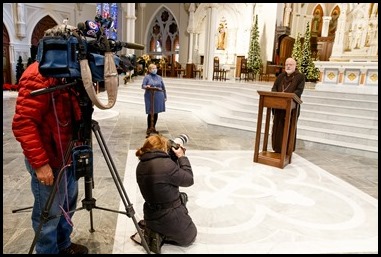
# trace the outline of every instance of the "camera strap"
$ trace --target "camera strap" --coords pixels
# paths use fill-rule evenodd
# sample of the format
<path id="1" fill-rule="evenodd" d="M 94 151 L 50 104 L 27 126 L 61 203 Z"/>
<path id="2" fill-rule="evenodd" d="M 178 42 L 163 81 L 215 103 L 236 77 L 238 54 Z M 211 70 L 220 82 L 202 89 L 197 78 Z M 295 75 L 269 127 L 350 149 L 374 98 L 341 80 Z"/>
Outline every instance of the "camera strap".
<path id="1" fill-rule="evenodd" d="M 106 37 L 102 36 L 102 38 L 108 51 L 109 52 L 105 52 L 104 69 L 104 75 L 105 87 L 107 92 L 108 98 L 108 104 L 103 104 L 99 99 L 96 93 L 93 81 L 92 74 L 87 57 L 86 52 L 86 47 L 81 37 L 78 33 L 74 32 L 73 35 L 78 38 L 79 46 L 79 59 L 82 79 L 84 87 L 89 97 L 94 105 L 101 109 L 109 109 L 113 107 L 116 101 L 117 95 L 117 88 L 119 83 L 118 79 L 118 75 L 115 62 L 113 56 L 114 55 L 110 50 L 109 42 Z"/>

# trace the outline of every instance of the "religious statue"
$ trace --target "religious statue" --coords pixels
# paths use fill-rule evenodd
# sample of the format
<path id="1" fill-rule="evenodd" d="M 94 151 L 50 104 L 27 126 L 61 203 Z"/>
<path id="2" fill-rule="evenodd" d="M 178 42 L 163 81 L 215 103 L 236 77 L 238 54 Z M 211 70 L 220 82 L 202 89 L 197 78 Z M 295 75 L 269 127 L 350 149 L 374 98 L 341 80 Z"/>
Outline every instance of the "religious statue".
<path id="1" fill-rule="evenodd" d="M 331 15 L 331 19 L 329 23 L 329 29 L 328 36 L 334 36 L 337 28 L 338 18 L 339 18 L 339 14 L 337 10 L 336 11 L 335 9 Z"/>
<path id="2" fill-rule="evenodd" d="M 316 37 L 320 36 L 321 30 L 320 32 L 320 28 L 322 21 L 322 19 L 321 14 L 319 9 L 316 9 L 315 13 L 314 14 L 314 18 L 312 19 L 311 32 L 311 36 Z"/>
<path id="3" fill-rule="evenodd" d="M 218 37 L 217 50 L 225 50 L 225 46 L 226 34 L 225 28 L 223 24 L 221 22 L 218 29 Z"/>

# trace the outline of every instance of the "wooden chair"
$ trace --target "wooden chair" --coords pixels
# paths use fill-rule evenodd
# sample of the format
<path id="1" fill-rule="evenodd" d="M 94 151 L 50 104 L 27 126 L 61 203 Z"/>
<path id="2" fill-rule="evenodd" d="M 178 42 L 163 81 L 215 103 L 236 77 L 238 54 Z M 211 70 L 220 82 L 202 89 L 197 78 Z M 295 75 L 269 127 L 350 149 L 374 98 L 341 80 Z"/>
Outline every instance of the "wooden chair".
<path id="1" fill-rule="evenodd" d="M 184 76 L 185 71 L 184 67 L 183 69 L 180 63 L 176 61 L 175 64 L 175 69 L 176 77 L 179 77 L 180 78 Z"/>
<path id="2" fill-rule="evenodd" d="M 219 60 L 219 58 L 218 57 L 214 57 L 213 68 L 213 76 L 212 80 L 219 80 L 220 78 Z"/>
<path id="3" fill-rule="evenodd" d="M 212 80 L 226 80 L 226 71 L 224 69 L 220 69 L 219 62 L 219 57 L 214 57 L 213 70 L 213 76 Z"/>
<path id="4" fill-rule="evenodd" d="M 264 77 L 266 81 L 275 81 L 276 78 L 280 68 L 276 65 L 273 65 L 267 64 L 265 73 L 263 77 Z"/>
<path id="5" fill-rule="evenodd" d="M 242 74 L 243 76 L 245 81 L 251 80 L 255 81 L 255 76 L 254 71 L 249 69 L 247 66 L 247 59 L 245 58 L 241 60 L 241 66 L 240 81 L 242 78 Z"/>
<path id="6" fill-rule="evenodd" d="M 196 78 L 198 74 L 198 78 L 201 79 L 202 77 L 202 69 L 197 69 L 197 67 L 193 62 L 193 77 Z"/>
<path id="7" fill-rule="evenodd" d="M 259 75 L 259 81 L 263 81 L 266 75 L 264 72 L 263 67 L 263 65 L 261 65 L 260 68 L 258 75 Z"/>

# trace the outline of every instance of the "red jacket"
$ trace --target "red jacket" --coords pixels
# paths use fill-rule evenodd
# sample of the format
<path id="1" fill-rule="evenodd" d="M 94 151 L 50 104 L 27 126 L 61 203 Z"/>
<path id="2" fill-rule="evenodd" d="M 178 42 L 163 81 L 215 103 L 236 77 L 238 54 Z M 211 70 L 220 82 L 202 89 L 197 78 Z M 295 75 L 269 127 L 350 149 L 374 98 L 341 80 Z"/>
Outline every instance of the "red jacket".
<path id="1" fill-rule="evenodd" d="M 15 113 L 12 124 L 12 129 L 16 140 L 20 142 L 25 156 L 28 160 L 33 168 L 35 169 L 49 163 L 52 168 L 61 168 L 63 163 L 62 158 L 65 155 L 66 149 L 72 139 L 73 129 L 73 119 L 79 120 L 81 116 L 80 108 L 76 96 L 72 93 L 68 92 L 72 89 L 67 89 L 56 90 L 50 93 L 46 93 L 36 96 L 31 96 L 29 92 L 40 89 L 56 85 L 61 83 L 59 79 L 43 77 L 38 70 L 38 62 L 33 62 L 24 72 L 19 81 L 19 91 L 16 103 Z M 53 97 L 55 107 L 53 109 Z M 57 118 L 54 114 L 57 113 Z M 58 122 L 59 128 L 57 126 Z"/>

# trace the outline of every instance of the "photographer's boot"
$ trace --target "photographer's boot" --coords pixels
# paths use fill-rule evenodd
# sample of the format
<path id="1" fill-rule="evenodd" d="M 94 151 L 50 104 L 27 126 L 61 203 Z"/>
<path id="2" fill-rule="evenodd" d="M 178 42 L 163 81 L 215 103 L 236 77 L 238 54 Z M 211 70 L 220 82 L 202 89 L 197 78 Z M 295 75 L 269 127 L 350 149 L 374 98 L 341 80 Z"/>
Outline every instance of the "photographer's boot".
<path id="1" fill-rule="evenodd" d="M 144 231 L 144 237 L 150 250 L 151 251 L 158 254 L 161 254 L 161 248 L 163 244 L 163 238 L 159 233 L 155 232 L 150 229 L 146 227 Z"/>
<path id="2" fill-rule="evenodd" d="M 188 197 L 186 193 L 184 192 L 180 192 L 180 199 L 182 204 L 186 207 L 186 204 L 188 200 Z"/>

